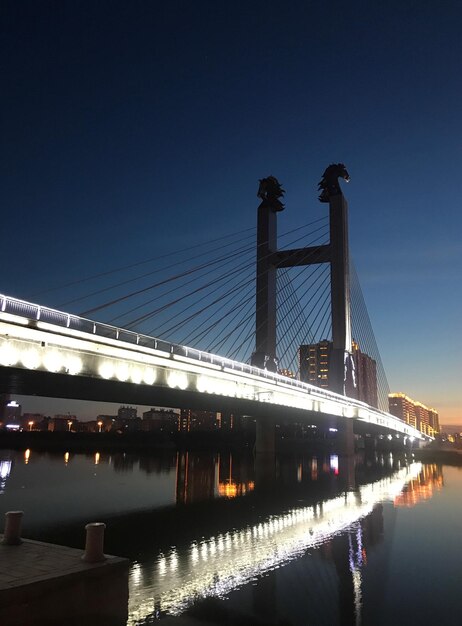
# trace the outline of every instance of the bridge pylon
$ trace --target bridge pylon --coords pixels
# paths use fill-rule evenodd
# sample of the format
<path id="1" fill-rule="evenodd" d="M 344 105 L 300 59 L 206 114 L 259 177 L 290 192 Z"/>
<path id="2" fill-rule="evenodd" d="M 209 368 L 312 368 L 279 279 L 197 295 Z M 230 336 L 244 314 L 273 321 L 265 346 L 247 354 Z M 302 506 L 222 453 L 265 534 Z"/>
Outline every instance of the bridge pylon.
<path id="1" fill-rule="evenodd" d="M 330 390 L 344 395 L 347 375 L 351 361 L 350 355 L 352 346 L 350 292 L 348 226 L 348 206 L 340 187 L 338 177 L 348 181 L 349 177 L 343 164 L 334 164 L 327 168 L 319 185 L 320 192 L 319 201 L 329 203 L 330 238 L 329 244 L 290 250 L 277 250 L 277 213 L 285 208 L 281 201 L 284 191 L 274 176 L 260 180 L 260 186 L 257 195 L 263 200 L 258 208 L 257 239 L 256 320 L 256 343 L 251 362 L 257 367 L 277 372 L 278 364 L 276 348 L 277 306 L 276 298 L 277 290 L 277 270 L 284 268 L 329 263 L 330 267 L 332 332 L 332 351 L 329 369 Z"/>

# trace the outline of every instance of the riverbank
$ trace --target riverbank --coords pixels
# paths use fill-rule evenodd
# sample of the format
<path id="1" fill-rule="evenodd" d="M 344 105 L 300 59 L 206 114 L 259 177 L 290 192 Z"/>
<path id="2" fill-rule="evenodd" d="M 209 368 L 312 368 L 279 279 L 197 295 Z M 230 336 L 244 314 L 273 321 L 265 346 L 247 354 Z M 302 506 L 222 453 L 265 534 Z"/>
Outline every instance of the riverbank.
<path id="1" fill-rule="evenodd" d="M 416 459 L 424 463 L 436 463 L 441 465 L 462 466 L 462 450 L 454 448 L 434 448 L 430 446 L 429 447 L 415 450 L 414 454 Z"/>
<path id="2" fill-rule="evenodd" d="M 245 432 L 222 432 L 218 431 L 168 434 L 150 432 L 116 433 L 105 433 L 31 431 L 11 432 L 1 431 L 0 436 L 0 449 L 21 450 L 29 449 L 40 451 L 79 452 L 126 451 L 140 452 L 152 450 L 212 449 L 229 450 L 248 448 L 253 449 L 256 436 Z"/>

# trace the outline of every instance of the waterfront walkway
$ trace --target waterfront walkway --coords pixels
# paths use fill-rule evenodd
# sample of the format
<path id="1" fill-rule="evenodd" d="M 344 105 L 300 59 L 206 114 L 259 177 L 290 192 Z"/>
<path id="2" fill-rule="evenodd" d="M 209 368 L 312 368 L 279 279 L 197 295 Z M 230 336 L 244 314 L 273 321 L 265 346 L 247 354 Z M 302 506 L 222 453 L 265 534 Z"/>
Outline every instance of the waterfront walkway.
<path id="1" fill-rule="evenodd" d="M 128 574 L 129 560 L 109 555 L 103 562 L 90 564 L 82 561 L 83 551 L 57 545 L 28 540 L 24 540 L 20 545 L 0 545 L 0 625 L 5 626 L 41 626 L 59 624 L 73 625 L 90 624 L 104 624 L 125 625 L 127 617 L 128 589 Z"/>

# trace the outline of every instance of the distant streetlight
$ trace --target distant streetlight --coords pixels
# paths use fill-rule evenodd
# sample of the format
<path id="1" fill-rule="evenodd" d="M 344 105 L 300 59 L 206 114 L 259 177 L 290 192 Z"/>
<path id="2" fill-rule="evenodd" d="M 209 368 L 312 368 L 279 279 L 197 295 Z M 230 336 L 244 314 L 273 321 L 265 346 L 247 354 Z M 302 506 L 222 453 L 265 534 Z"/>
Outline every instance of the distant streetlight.
<path id="1" fill-rule="evenodd" d="M 30 431 L 31 431 L 34 424 L 34 421 L 30 421 L 28 422 L 29 430 Z"/>
<path id="2" fill-rule="evenodd" d="M 102 430 L 103 423 L 102 421 L 98 421 L 97 424 L 99 428 L 99 431 L 101 434 Z"/>
<path id="3" fill-rule="evenodd" d="M 70 432 L 72 428 L 73 423 L 70 419 L 67 424 L 68 424 L 68 431 Z"/>

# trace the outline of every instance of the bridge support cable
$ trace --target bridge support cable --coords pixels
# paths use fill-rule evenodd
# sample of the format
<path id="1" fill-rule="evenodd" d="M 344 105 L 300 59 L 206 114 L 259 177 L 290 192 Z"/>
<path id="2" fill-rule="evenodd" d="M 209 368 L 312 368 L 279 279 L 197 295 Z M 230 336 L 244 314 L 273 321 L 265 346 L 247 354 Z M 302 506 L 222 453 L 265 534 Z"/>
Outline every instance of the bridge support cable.
<path id="1" fill-rule="evenodd" d="M 242 263 L 242 255 L 247 256 L 249 252 L 253 257 L 254 251 L 254 245 L 241 249 L 231 255 L 227 255 L 223 257 L 225 261 L 222 266 L 223 267 L 228 264 L 228 259 L 237 257 L 240 262 L 240 266 L 244 269 L 253 267 L 253 261 Z M 159 297 L 156 293 L 156 297 L 144 302 L 139 305 L 134 307 L 128 311 L 108 321 L 108 323 L 114 323 L 131 313 L 159 299 Z M 195 278 L 182 284 L 182 288 L 195 282 L 201 278 L 212 273 L 216 269 L 212 269 Z M 291 245 L 300 241 L 320 230 L 326 227 L 320 226 L 306 235 L 306 234 L 292 241 L 290 244 Z M 170 293 L 176 292 L 178 288 L 176 286 L 168 291 L 163 293 L 161 297 L 164 297 Z M 291 233 L 307 227 L 308 225 L 291 230 L 281 236 L 286 236 Z M 129 326 L 135 326 L 137 322 L 144 321 L 144 318 L 131 321 Z M 205 287 L 207 287 L 223 277 L 219 276 L 208 283 Z M 172 277 L 172 281 L 178 278 L 183 278 L 189 271 L 187 273 Z M 186 295 L 191 295 L 196 292 L 190 292 Z M 316 220 L 315 223 L 319 222 L 321 220 Z M 199 269 L 201 269 L 205 266 L 200 266 Z"/>
<path id="2" fill-rule="evenodd" d="M 325 241 L 328 235 L 327 229 L 324 229 L 324 232 L 315 239 L 310 241 L 305 249 L 291 250 L 288 251 L 284 258 L 287 263 L 291 263 L 292 256 L 296 257 L 301 268 L 298 272 L 297 276 L 300 276 L 307 271 L 307 266 L 309 266 L 311 261 L 316 257 L 319 246 L 319 241 Z M 276 299 L 279 299 L 278 307 L 285 303 L 290 296 L 290 294 L 283 299 L 280 285 L 277 289 Z M 264 319 L 256 326 L 255 336 L 257 336 L 259 331 L 266 322 Z M 256 314 L 258 319 L 260 308 L 265 305 L 261 302 L 259 307 L 257 304 Z M 316 265 L 314 270 L 310 272 L 309 276 L 314 275 L 318 268 L 323 266 Z M 257 302 L 258 300 L 258 294 L 266 288 L 263 285 L 258 292 L 257 290 Z M 277 321 L 276 323 L 276 330 L 277 328 Z"/>
<path id="3" fill-rule="evenodd" d="M 318 338 L 318 342 L 322 340 L 323 336 L 319 332 L 320 329 L 325 319 L 327 318 L 327 325 L 331 319 L 329 316 L 331 310 L 330 305 L 330 297 L 331 295 L 330 288 L 327 288 L 319 297 L 317 303 L 317 311 L 312 323 L 312 328 L 317 321 L 320 316 L 321 316 L 320 320 L 314 332 L 315 338 Z M 299 366 L 297 369 L 297 375 L 300 375 Z M 325 296 L 319 305 L 319 303 L 323 295 Z"/>
<path id="4" fill-rule="evenodd" d="M 254 296 L 252 287 L 254 283 L 250 282 L 246 290 L 238 291 L 228 303 L 223 300 L 223 304 L 216 311 L 212 310 L 210 314 L 200 323 L 190 330 L 188 334 L 181 340 L 181 344 L 194 346 L 199 343 L 207 337 L 211 341 L 205 349 L 207 351 L 213 351 L 212 347 L 216 342 L 221 340 L 221 338 L 226 331 L 240 314 L 241 318 L 238 324 L 242 322 L 242 317 L 248 315 L 244 311 L 247 305 L 252 302 Z M 217 315 L 222 309 L 226 312 L 217 319 Z M 211 333 L 218 328 L 219 334 Z M 221 328 L 221 324 L 226 320 L 226 324 Z"/>
<path id="5" fill-rule="evenodd" d="M 190 261 L 209 256 L 218 251 L 222 253 L 224 249 L 231 247 L 235 247 L 236 243 L 241 244 L 245 241 L 251 239 L 250 243 L 240 247 L 240 251 L 245 251 L 254 252 L 254 248 L 255 234 L 244 237 L 240 237 L 234 241 L 206 250 L 194 256 L 189 255 L 189 251 L 194 248 L 200 247 L 202 249 L 211 243 L 231 237 L 236 237 L 241 233 L 251 230 L 255 233 L 255 229 L 246 229 L 233 234 L 215 239 L 212 242 L 199 244 L 186 249 L 155 258 L 141 263 L 154 262 L 160 259 L 174 255 L 179 256 L 187 254 L 187 257 L 174 263 L 165 266 L 144 274 L 130 278 L 109 286 L 105 286 L 93 292 L 71 300 L 61 306 L 67 306 L 73 303 L 96 296 L 101 296 L 101 294 L 121 287 L 162 272 L 169 271 L 174 267 L 176 267 L 187 264 L 185 271 L 173 276 L 167 277 L 166 282 L 177 279 L 208 266 L 212 263 L 228 258 L 229 254 L 225 255 L 221 254 L 218 258 L 213 258 L 197 266 L 191 270 L 190 265 Z M 113 300 L 83 312 L 82 315 L 86 315 L 113 305 Z M 283 234 L 282 237 L 286 237 L 295 232 L 315 224 L 320 220 L 316 220 Z M 136 291 L 128 296 L 138 295 Z M 158 285 L 150 285 L 149 288 L 154 288 Z M 122 293 L 122 297 L 126 295 Z"/>
<path id="6" fill-rule="evenodd" d="M 183 301 L 187 298 L 205 289 L 207 289 L 218 281 L 222 280 L 240 272 L 244 269 L 248 269 L 248 271 L 241 279 L 248 277 L 251 273 L 251 277 L 243 283 L 232 289 L 228 293 L 208 304 L 208 306 L 212 306 L 223 298 L 227 298 L 241 287 L 245 287 L 255 280 L 253 273 L 253 261 L 251 264 L 247 263 L 217 278 L 189 293 L 164 306 L 159 308 L 159 311 Z M 199 315 L 207 309 L 206 305 L 193 314 L 188 315 L 182 322 L 177 324 L 174 328 L 170 328 L 161 332 L 161 327 L 149 330 L 149 334 L 154 333 L 161 336 L 180 327 L 182 323 L 189 322 L 195 315 Z M 219 291 L 220 287 L 209 290 L 206 297 L 208 297 L 213 293 Z M 187 305 L 189 311 L 197 302 Z M 146 319 L 139 318 L 134 322 L 138 323 Z M 182 311 L 173 317 L 178 317 L 183 311 Z M 204 303 L 203 298 L 198 302 Z M 170 322 L 173 318 L 169 318 Z"/>
<path id="7" fill-rule="evenodd" d="M 215 339 L 213 344 L 209 344 L 206 348 L 206 350 L 214 353 L 220 353 L 220 351 L 228 351 L 227 343 L 236 332 L 240 328 L 250 320 L 252 320 L 254 316 L 254 302 L 253 304 L 254 293 L 252 293 L 250 297 L 246 302 L 247 305 L 239 322 L 239 324 L 235 325 L 232 329 L 225 334 L 223 332 Z M 226 327 L 223 331 L 227 331 Z M 236 320 L 234 317 L 232 321 Z"/>
<path id="8" fill-rule="evenodd" d="M 229 354 L 230 358 L 235 358 L 236 354 L 241 352 L 247 342 L 254 341 L 256 331 L 248 334 L 235 351 Z M 310 246 L 321 238 L 326 238 L 326 232 L 318 238 L 309 242 L 309 246 Z M 313 253 L 313 249 L 311 246 L 305 255 L 308 259 Z M 315 270 L 310 273 L 310 276 L 314 274 L 318 268 L 323 266 L 316 266 Z M 307 267 L 303 267 L 300 271 L 299 274 L 307 270 Z M 246 352 L 249 352 L 249 358 L 252 352 L 251 349 Z M 278 297 L 281 298 L 281 294 L 281 290 Z M 247 362 L 247 358 L 244 358 L 245 362 Z M 283 303 L 286 302 L 284 298 Z"/>
<path id="9" fill-rule="evenodd" d="M 136 328 L 140 323 L 145 322 L 155 317 L 155 315 L 164 311 L 179 303 L 185 303 L 186 299 L 190 298 L 204 291 L 207 291 L 205 298 L 226 287 L 231 278 L 236 278 L 242 274 L 242 267 L 238 266 L 219 275 L 214 277 L 209 282 L 183 294 L 157 308 L 147 312 L 129 322 L 125 327 L 132 329 Z M 244 277 L 248 279 L 243 283 L 243 287 L 253 280 L 249 271 Z M 204 302 L 203 298 L 188 304 L 188 309 L 200 302 Z M 178 288 L 174 288 L 165 293 L 161 296 L 169 295 L 171 293 L 178 293 Z M 179 315 L 184 312 L 185 308 L 168 320 L 170 321 Z M 190 281 L 181 287 L 187 286 L 195 281 Z M 156 331 L 152 329 L 149 334 Z M 223 285 L 223 280 L 226 283 Z M 214 289 L 209 289 L 214 286 Z"/>
<path id="10" fill-rule="evenodd" d="M 226 264 L 231 263 L 233 259 L 238 262 L 240 267 L 244 270 L 253 267 L 251 260 L 243 262 L 243 255 L 245 260 L 248 255 L 254 256 L 254 246 L 251 247 L 241 247 L 231 255 L 226 254 L 212 260 L 212 264 L 221 264 L 220 267 L 209 269 L 211 263 L 204 263 L 197 267 L 173 276 L 141 290 L 144 294 L 146 290 L 175 281 L 180 283 L 182 278 L 184 283 L 160 294 L 156 294 L 156 298 L 151 299 L 147 304 L 145 300 L 142 304 L 131 308 L 130 311 L 126 311 L 111 320 L 112 323 L 134 311 L 146 306 L 150 302 L 154 301 L 158 302 L 169 293 L 184 290 L 188 284 L 200 279 L 207 275 L 213 274 L 214 270 L 218 271 Z M 149 319 L 149 317 L 160 313 L 168 308 L 180 303 L 187 297 L 194 295 L 198 290 L 191 290 L 187 293 L 183 293 L 182 296 L 177 298 L 171 302 L 167 302 L 153 311 L 150 311 L 123 325 L 133 328 Z M 200 290 L 204 290 L 221 280 L 228 277 L 230 272 L 219 275 L 215 274 L 212 279 L 207 285 L 197 288 Z M 312 223 L 291 230 L 283 235 L 287 237 L 289 234 L 297 231 L 306 230 Z M 183 278 L 193 273 L 196 272 L 196 276 L 185 283 Z M 319 220 L 314 220 L 315 231 L 320 229 Z M 132 296 L 139 294 L 140 290 L 122 298 L 125 300 Z M 298 238 L 294 241 L 298 241 L 305 238 L 312 233 L 307 233 Z M 144 332 L 152 333 L 157 329 L 151 329 L 147 331 L 143 329 Z M 114 300 L 106 305 L 116 304 Z M 237 278 L 237 266 L 236 269 L 236 280 Z M 232 256 L 231 262 L 229 257 Z"/>
<path id="11" fill-rule="evenodd" d="M 243 323 L 242 327 L 234 339 L 233 343 L 228 350 L 226 356 L 233 360 L 238 360 L 244 363 L 248 363 L 247 351 L 253 349 L 253 345 L 255 333 L 253 331 L 249 333 L 249 329 L 255 326 L 255 311 L 253 310 L 251 315 L 249 315 L 247 320 Z M 236 345 L 247 332 L 246 339 L 236 347 Z"/>
<path id="12" fill-rule="evenodd" d="M 353 337 L 358 344 L 361 351 L 376 361 L 376 367 L 378 400 L 379 408 L 388 411 L 388 396 L 390 389 L 381 357 L 376 340 L 361 287 L 353 262 L 351 260 L 350 264 L 351 286 L 352 321 Z"/>
<path id="13" fill-rule="evenodd" d="M 311 339 L 314 340 L 311 332 L 309 318 L 312 312 L 306 314 L 306 308 L 312 301 L 316 294 L 316 290 L 325 284 L 326 280 L 328 277 L 328 268 L 325 266 L 319 265 L 314 267 L 316 268 L 310 271 L 304 282 L 308 284 L 300 298 L 295 295 L 295 290 L 293 287 L 293 282 L 290 278 L 288 272 L 281 271 L 281 277 L 289 281 L 292 290 L 294 294 L 294 303 L 290 309 L 297 308 L 299 313 L 293 322 L 298 325 L 298 321 L 301 317 L 302 322 L 299 329 L 300 333 L 305 327 L 305 339 L 311 335 Z M 312 278 L 316 272 L 318 276 L 310 282 L 308 280 Z M 306 296 L 311 290 L 312 294 L 306 301 Z M 300 274 L 307 271 L 308 267 L 304 267 Z M 315 284 L 322 278 L 324 279 L 320 285 Z"/>
<path id="14" fill-rule="evenodd" d="M 61 285 L 50 288 L 32 295 L 34 297 L 40 297 L 46 294 L 96 280 L 102 278 L 107 278 L 108 276 L 148 264 L 153 262 L 157 263 L 162 260 L 174 256 L 178 256 L 178 251 L 174 251 L 163 255 L 152 257 L 130 264 L 122 266 L 79 279 L 71 281 Z M 190 252 L 195 249 L 234 237 L 238 237 L 241 242 L 243 233 L 253 232 L 253 234 L 243 239 L 255 238 L 256 227 L 250 227 L 207 241 L 206 243 L 202 242 L 189 247 L 182 250 L 183 253 L 188 253 L 188 260 L 199 258 L 210 253 L 210 249 L 208 252 L 203 252 L 191 258 Z M 155 273 L 162 271 L 164 269 L 169 269 L 184 262 L 180 262 L 157 269 Z M 223 250 L 223 244 L 213 250 Z"/>
<path id="15" fill-rule="evenodd" d="M 231 257 L 240 257 L 244 251 L 251 251 L 251 246 L 246 246 L 240 248 L 231 255 L 222 255 L 205 263 L 203 263 L 195 267 L 187 269 L 184 272 L 171 276 L 132 292 L 128 294 L 125 294 L 117 298 L 99 305 L 91 309 L 85 311 L 80 314 L 83 318 L 84 317 L 112 306 L 126 300 L 145 293 L 151 290 L 179 279 L 183 278 L 203 269 L 209 268 L 213 265 L 217 265 L 225 261 Z"/>
<path id="16" fill-rule="evenodd" d="M 169 318 L 167 323 L 172 321 L 175 317 L 177 318 L 183 313 L 188 312 L 188 314 L 183 316 L 174 327 L 165 328 L 165 323 L 158 326 L 154 329 L 150 329 L 147 333 L 153 333 L 160 337 L 168 335 L 169 332 L 173 332 L 181 329 L 181 326 L 188 324 L 195 318 L 199 320 L 201 315 L 209 309 L 213 312 L 207 316 L 210 320 L 217 312 L 213 310 L 213 306 L 220 303 L 219 311 L 223 309 L 226 301 L 230 303 L 230 298 L 237 292 L 242 291 L 255 280 L 253 264 L 243 263 L 240 268 L 237 268 L 222 275 L 211 281 L 206 286 L 202 286 L 176 299 L 171 305 L 182 302 L 186 303 L 187 298 L 206 288 L 208 289 L 207 294 L 198 301 L 188 304 L 187 308 L 183 307 L 182 311 Z M 207 300 L 212 294 L 220 291 L 220 285 L 211 290 L 208 288 L 218 281 L 226 278 L 235 273 L 237 280 L 237 275 L 240 270 L 246 270 L 247 268 L 248 272 L 242 271 L 240 277 L 240 284 L 236 285 L 234 281 L 229 281 L 229 285 L 223 285 L 223 292 L 213 301 Z M 191 313 L 191 309 L 198 304 L 205 305 Z M 296 240 L 304 239 L 313 233 L 308 234 Z M 227 316 L 226 314 L 219 319 L 224 320 Z M 164 309 L 168 305 L 164 305 L 158 309 Z M 139 318 L 135 321 L 138 323 L 143 320 Z M 318 240 L 318 236 L 315 240 L 311 239 L 310 243 Z M 203 325 L 204 321 L 199 324 Z M 320 230 L 319 226 L 316 230 Z M 226 294 L 224 291 L 226 286 Z M 215 324 L 210 325 L 215 327 Z"/>
<path id="17" fill-rule="evenodd" d="M 289 351 L 293 351 L 290 359 L 290 366 L 286 367 L 290 370 L 297 361 L 298 352 L 298 348 L 301 343 L 302 333 L 312 336 L 312 330 L 310 316 L 314 310 L 306 312 L 306 306 L 315 298 L 316 294 L 314 290 L 318 281 L 323 279 L 316 289 L 320 289 L 327 283 L 326 269 L 321 266 L 316 266 L 316 270 L 310 272 L 311 277 L 315 271 L 319 274 L 312 284 L 312 292 L 308 302 L 303 301 L 303 307 L 296 293 L 287 272 L 281 272 L 281 279 L 286 281 L 291 294 L 291 305 L 286 301 L 281 300 L 278 304 L 278 322 L 277 326 L 278 348 L 278 354 L 279 362 L 283 365 Z M 289 327 L 284 336 L 282 323 L 285 319 L 289 319 Z M 297 309 L 296 314 L 294 309 Z"/>
<path id="18" fill-rule="evenodd" d="M 291 322 L 292 330 L 290 337 L 290 341 L 284 351 L 278 355 L 281 361 L 286 358 L 287 352 L 291 349 L 294 353 L 291 361 L 298 364 L 298 348 L 307 342 L 311 343 L 315 341 L 319 330 L 315 326 L 317 320 L 326 303 L 329 307 L 330 300 L 329 295 L 329 272 L 328 267 L 317 266 L 318 276 L 311 284 L 311 294 L 308 300 L 300 301 L 296 298 L 300 308 L 299 315 Z M 280 304 L 281 313 L 285 314 L 283 303 Z M 307 307 L 311 304 L 311 308 L 307 311 Z M 315 284 L 319 281 L 322 281 L 317 285 Z M 304 295 L 308 294 L 306 289 Z"/>
<path id="19" fill-rule="evenodd" d="M 232 299 L 227 302 L 223 301 L 223 305 L 216 312 L 214 311 L 186 337 L 181 343 L 184 345 L 195 345 L 211 335 L 209 334 L 215 329 L 225 320 L 229 318 L 224 326 L 220 331 L 218 335 L 214 335 L 212 342 L 205 347 L 205 351 L 212 352 L 216 351 L 216 346 L 221 344 L 227 329 L 235 322 L 236 318 L 240 316 L 237 326 L 240 326 L 244 317 L 248 314 L 249 305 L 253 300 L 253 280 L 246 291 L 246 297 L 242 299 L 243 294 L 239 290 Z M 204 328 L 205 324 L 216 318 L 216 314 L 223 309 L 227 310 L 223 315 Z M 225 341 L 231 333 L 235 330 L 236 326 L 232 326 L 232 330 L 224 337 Z M 240 300 L 238 304 L 234 304 L 235 300 Z"/>
<path id="20" fill-rule="evenodd" d="M 231 242 L 201 253 L 193 257 L 189 257 L 163 267 L 157 267 L 149 272 L 129 278 L 108 286 L 106 285 L 91 292 L 72 299 L 60 305 L 64 307 L 101 295 L 130 284 L 133 284 L 144 279 L 166 271 L 170 271 L 175 267 L 179 267 L 188 264 L 184 271 L 172 276 L 168 276 L 160 282 L 162 284 L 170 281 L 179 279 L 203 268 L 208 266 L 212 262 L 219 262 L 221 258 L 225 258 L 222 254 L 217 258 L 212 258 L 209 262 L 204 262 L 196 266 L 191 269 L 190 262 L 218 251 L 223 254 L 223 250 L 238 243 L 242 244 L 243 240 L 240 239 L 235 242 Z M 244 250 L 252 251 L 253 247 L 254 236 L 252 235 L 245 238 L 244 241 L 250 238 L 252 242 L 241 248 Z M 98 306 L 83 312 L 82 315 L 87 315 L 98 310 Z M 103 302 L 99 308 L 103 309 L 112 304 L 112 302 Z M 158 285 L 150 285 L 153 288 Z M 185 252 L 183 250 L 179 256 Z M 123 297 L 127 293 L 122 293 Z M 132 298 L 132 293 L 128 295 Z"/>

